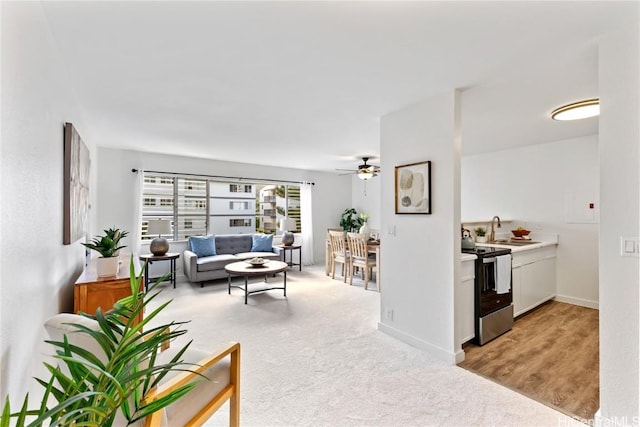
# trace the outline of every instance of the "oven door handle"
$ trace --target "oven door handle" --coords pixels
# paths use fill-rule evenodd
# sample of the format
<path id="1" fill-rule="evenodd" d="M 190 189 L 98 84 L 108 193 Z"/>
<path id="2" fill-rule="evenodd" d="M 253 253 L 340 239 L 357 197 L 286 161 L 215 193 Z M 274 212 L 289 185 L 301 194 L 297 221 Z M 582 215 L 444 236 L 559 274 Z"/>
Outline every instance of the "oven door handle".
<path id="1" fill-rule="evenodd" d="M 487 258 L 483 258 L 482 260 L 483 264 L 495 263 L 497 261 L 497 257 L 489 257 Z"/>

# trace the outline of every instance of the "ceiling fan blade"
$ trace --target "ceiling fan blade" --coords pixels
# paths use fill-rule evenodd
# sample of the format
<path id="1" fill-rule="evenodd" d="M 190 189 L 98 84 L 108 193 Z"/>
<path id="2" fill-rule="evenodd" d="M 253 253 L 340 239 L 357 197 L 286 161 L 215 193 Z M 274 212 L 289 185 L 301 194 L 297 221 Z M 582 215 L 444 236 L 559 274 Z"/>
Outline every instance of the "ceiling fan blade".
<path id="1" fill-rule="evenodd" d="M 357 172 L 357 170 L 351 169 L 343 169 L 337 168 L 334 170 L 338 171 L 342 171 L 355 172 L 353 173 Z"/>
<path id="2" fill-rule="evenodd" d="M 338 176 L 342 176 L 349 175 L 357 174 L 357 172 L 353 171 L 355 172 L 343 173 L 338 174 Z"/>

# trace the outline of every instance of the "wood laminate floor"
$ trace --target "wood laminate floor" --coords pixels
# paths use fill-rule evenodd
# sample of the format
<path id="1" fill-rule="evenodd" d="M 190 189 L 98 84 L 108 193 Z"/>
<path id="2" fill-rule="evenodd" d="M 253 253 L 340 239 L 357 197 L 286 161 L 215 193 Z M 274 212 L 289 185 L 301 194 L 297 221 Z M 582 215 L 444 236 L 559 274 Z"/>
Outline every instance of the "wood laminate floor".
<path id="1" fill-rule="evenodd" d="M 513 329 L 483 346 L 464 344 L 465 359 L 459 366 L 479 374 L 575 417 L 587 420 L 592 419 L 599 406 L 599 314 L 598 310 L 552 301 L 516 320 Z"/>

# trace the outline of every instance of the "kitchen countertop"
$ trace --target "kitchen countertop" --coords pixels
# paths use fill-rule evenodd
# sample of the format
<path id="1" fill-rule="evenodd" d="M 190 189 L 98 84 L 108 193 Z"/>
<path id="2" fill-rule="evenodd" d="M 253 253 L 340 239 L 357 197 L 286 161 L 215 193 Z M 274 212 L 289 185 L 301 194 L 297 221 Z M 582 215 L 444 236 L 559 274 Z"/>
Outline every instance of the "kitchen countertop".
<path id="1" fill-rule="evenodd" d="M 463 253 L 461 255 L 461 261 L 472 261 L 478 258 L 477 257 L 477 256 L 473 254 Z"/>
<path id="2" fill-rule="evenodd" d="M 534 233 L 531 240 L 538 242 L 519 246 L 500 243 L 476 243 L 477 246 L 507 248 L 511 249 L 512 253 L 523 252 L 549 246 L 553 246 L 558 245 L 559 237 L 557 234 L 547 233 Z M 503 239 L 510 238 L 509 234 L 501 235 L 496 234 L 496 239 Z"/>

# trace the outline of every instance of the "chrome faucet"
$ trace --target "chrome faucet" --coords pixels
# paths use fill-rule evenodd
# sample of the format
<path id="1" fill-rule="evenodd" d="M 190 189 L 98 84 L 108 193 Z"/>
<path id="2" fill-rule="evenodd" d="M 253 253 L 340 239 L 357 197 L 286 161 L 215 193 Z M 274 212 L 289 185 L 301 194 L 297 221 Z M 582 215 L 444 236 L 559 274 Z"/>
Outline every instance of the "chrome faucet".
<path id="1" fill-rule="evenodd" d="M 499 217 L 498 216 L 494 216 L 491 221 L 491 228 L 489 238 L 489 242 L 491 242 L 495 241 L 495 234 L 494 225 L 496 218 L 497 220 L 497 228 L 501 228 L 501 222 Z"/>

